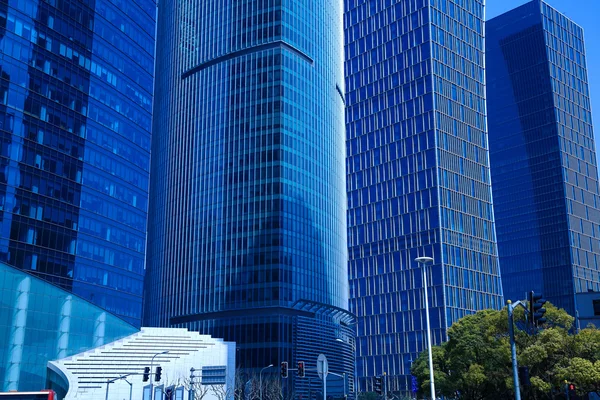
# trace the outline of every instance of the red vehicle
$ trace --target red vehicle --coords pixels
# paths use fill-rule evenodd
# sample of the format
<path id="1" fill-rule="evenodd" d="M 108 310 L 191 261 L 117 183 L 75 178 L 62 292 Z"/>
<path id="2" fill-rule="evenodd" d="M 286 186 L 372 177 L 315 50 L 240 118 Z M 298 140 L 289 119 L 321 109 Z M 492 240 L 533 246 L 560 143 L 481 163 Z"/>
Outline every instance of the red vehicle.
<path id="1" fill-rule="evenodd" d="M 56 400 L 56 393 L 52 390 L 44 390 L 36 392 L 6 392 L 0 393 L 0 399 L 3 400 Z"/>

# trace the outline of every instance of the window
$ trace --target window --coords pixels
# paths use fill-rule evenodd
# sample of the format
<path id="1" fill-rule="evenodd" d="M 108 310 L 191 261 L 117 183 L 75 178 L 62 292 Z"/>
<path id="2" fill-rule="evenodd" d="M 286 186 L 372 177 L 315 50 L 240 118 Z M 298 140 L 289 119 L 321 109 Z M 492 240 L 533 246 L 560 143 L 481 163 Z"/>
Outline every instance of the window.
<path id="1" fill-rule="evenodd" d="M 150 400 L 151 398 L 151 385 L 148 385 L 143 388 L 143 400 Z"/>
<path id="2" fill-rule="evenodd" d="M 184 388 L 182 387 L 178 387 L 175 392 L 175 400 L 183 400 L 184 398 Z"/>
<path id="3" fill-rule="evenodd" d="M 598 300 L 593 300 L 593 304 L 594 314 L 596 316 L 600 316 L 600 299 L 596 299 Z"/>

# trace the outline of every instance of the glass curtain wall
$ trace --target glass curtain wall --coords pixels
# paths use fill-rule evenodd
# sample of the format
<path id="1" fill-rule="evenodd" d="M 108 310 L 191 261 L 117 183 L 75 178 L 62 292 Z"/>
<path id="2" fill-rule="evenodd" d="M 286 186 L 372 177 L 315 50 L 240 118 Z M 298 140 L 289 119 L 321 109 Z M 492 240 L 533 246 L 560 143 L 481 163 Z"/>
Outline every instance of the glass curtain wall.
<path id="1" fill-rule="evenodd" d="M 153 326 L 184 326 L 238 343 L 237 365 L 256 374 L 262 367 L 287 361 L 292 369 L 297 361 L 304 361 L 314 369 L 319 352 L 340 360 L 331 364 L 332 371 L 351 375 L 352 318 L 348 313 L 348 296 L 344 168 L 344 105 L 342 9 L 341 1 L 276 0 L 224 2 L 220 0 L 187 0 L 178 2 L 166 0 L 159 3 L 157 71 L 147 267 L 144 323 Z M 292 372 L 286 386 L 296 385 L 295 392 L 308 393 L 308 379 L 295 380 Z M 263 374 L 279 374 L 278 368 L 270 368 Z"/>
<path id="2" fill-rule="evenodd" d="M 75 293 L 137 325 L 141 323 L 141 314 L 149 176 L 150 134 L 154 60 L 155 4 L 153 0 L 126 1 L 122 0 L 25 0 L 0 3 L 0 260 Z"/>
<path id="3" fill-rule="evenodd" d="M 0 391 L 37 391 L 46 387 L 47 362 L 66 357 L 106 344 L 137 332 L 136 328 L 114 315 L 67 291 L 8 265 L 0 262 L 0 340 L 2 347 L 0 354 Z"/>
<path id="4" fill-rule="evenodd" d="M 350 310 L 358 316 L 357 357 L 358 390 L 373 391 L 373 377 L 386 374 L 388 390 L 405 392 L 411 389 L 411 364 L 426 347 L 426 329 L 422 268 L 413 260 L 419 256 L 433 257 L 435 263 L 427 268 L 432 335 L 434 345 L 446 341 L 446 331 L 457 319 L 481 309 L 503 307 L 492 205 L 486 124 L 483 27 L 484 5 L 483 0 L 427 0 L 373 1 L 346 0 L 345 13 L 347 112 L 347 150 L 349 246 Z"/>
<path id="5" fill-rule="evenodd" d="M 497 221 L 499 254 L 503 275 L 502 279 L 506 297 L 513 300 L 523 299 L 526 292 L 533 290 L 574 316 L 576 310 L 575 293 L 600 290 L 600 204 L 597 163 L 592 124 L 583 29 L 542 1 L 535 0 L 489 21 L 487 29 L 488 98 L 490 110 L 490 154 Z"/>

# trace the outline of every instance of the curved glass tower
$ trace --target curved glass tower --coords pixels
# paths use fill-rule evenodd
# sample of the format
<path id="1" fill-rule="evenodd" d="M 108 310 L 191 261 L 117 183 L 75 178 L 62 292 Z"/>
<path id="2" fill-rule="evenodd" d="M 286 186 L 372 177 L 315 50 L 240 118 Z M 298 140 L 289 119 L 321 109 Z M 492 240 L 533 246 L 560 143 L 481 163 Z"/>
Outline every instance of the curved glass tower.
<path id="1" fill-rule="evenodd" d="M 0 1 L 0 260 L 62 287 L 139 326 L 141 319 L 147 206 L 156 5 L 153 0 L 88 0 L 54 1 Z"/>
<path id="2" fill-rule="evenodd" d="M 273 0 L 224 2 L 219 0 L 160 1 L 159 5 L 157 71 L 150 208 L 144 325 L 186 327 L 239 343 L 237 362 L 242 368 L 260 368 L 287 360 L 292 368 L 296 361 L 305 361 L 308 369 L 315 366 L 319 352 L 328 355 L 332 371 L 351 373 L 353 368 L 347 273 L 343 73 L 342 1 L 328 0 L 318 6 L 312 1 Z M 307 390 L 307 379 L 297 380 L 295 390 Z"/>

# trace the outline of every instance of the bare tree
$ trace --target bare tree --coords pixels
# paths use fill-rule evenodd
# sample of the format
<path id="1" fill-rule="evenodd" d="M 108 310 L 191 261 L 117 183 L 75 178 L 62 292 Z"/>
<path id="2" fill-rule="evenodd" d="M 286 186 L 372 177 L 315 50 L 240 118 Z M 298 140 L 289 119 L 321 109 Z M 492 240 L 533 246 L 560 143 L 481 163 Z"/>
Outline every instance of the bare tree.
<path id="1" fill-rule="evenodd" d="M 210 390 L 210 386 L 202 385 L 201 381 L 201 377 L 196 376 L 192 379 L 185 371 L 178 371 L 172 378 L 165 374 L 164 385 L 167 388 L 171 386 L 176 387 L 174 388 L 182 387 L 188 392 L 193 389 L 193 398 L 190 398 L 190 400 L 203 400 Z"/>
<path id="2" fill-rule="evenodd" d="M 274 377 L 272 376 L 265 380 L 263 378 L 263 400 L 291 400 L 295 399 L 296 395 L 295 391 L 289 389 L 285 390 L 281 380 L 278 376 Z"/>
<path id="3" fill-rule="evenodd" d="M 200 377 L 197 377 L 193 380 L 189 378 L 184 379 L 183 384 L 184 388 L 189 392 L 191 389 L 193 392 L 193 399 L 189 400 L 203 400 L 205 396 L 210 392 L 210 386 L 206 385 L 202 385 Z"/>
<path id="4" fill-rule="evenodd" d="M 234 393 L 234 388 L 228 387 L 225 385 L 211 385 L 211 388 L 210 386 L 211 391 L 217 399 L 218 400 L 229 400 Z"/>
<path id="5" fill-rule="evenodd" d="M 247 398 L 253 400 L 258 397 L 254 395 L 257 389 L 257 385 L 254 385 L 252 377 L 250 380 L 250 385 L 246 385 L 246 375 L 242 375 L 238 369 L 236 369 L 233 381 L 233 385 L 212 385 L 210 390 L 218 400 L 244 400 Z M 231 381 L 226 378 L 227 383 Z"/>
<path id="6" fill-rule="evenodd" d="M 249 380 L 246 380 L 247 375 L 242 375 L 237 368 L 235 374 L 234 385 L 235 385 L 233 394 L 234 400 L 244 400 L 247 398 L 253 400 L 258 397 L 254 395 L 257 389 L 256 385 L 251 376 Z"/>

